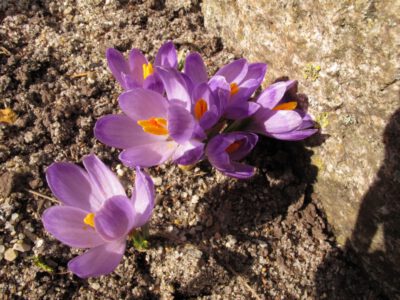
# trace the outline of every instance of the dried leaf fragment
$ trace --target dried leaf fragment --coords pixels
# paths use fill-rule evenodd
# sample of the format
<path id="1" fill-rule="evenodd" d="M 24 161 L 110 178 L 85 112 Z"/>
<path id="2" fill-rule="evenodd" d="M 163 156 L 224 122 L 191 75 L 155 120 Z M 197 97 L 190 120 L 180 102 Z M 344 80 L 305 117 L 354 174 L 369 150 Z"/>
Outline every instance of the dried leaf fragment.
<path id="1" fill-rule="evenodd" d="M 12 124 L 16 121 L 17 117 L 17 116 L 13 110 L 9 108 L 4 108 L 6 109 L 0 109 L 0 123 L 11 124 Z"/>

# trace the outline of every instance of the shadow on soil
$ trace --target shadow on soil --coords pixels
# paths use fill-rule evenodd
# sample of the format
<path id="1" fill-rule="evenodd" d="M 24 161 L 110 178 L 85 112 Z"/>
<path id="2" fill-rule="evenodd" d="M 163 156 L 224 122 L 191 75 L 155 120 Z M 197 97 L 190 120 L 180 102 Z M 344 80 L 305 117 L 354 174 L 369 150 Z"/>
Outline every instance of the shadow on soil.
<path id="1" fill-rule="evenodd" d="M 262 243 L 267 246 L 267 252 L 273 252 L 273 240 L 279 238 L 276 234 L 270 234 L 266 231 L 268 222 L 274 221 L 274 231 L 280 231 L 279 221 L 284 219 L 290 206 L 300 201 L 299 211 L 309 203 L 312 190 L 312 184 L 316 181 L 317 168 L 311 164 L 312 151 L 305 148 L 304 143 L 300 142 L 287 142 L 262 138 L 246 162 L 257 167 L 259 171 L 251 180 L 245 181 L 228 179 L 207 193 L 201 201 L 206 201 L 210 204 L 208 210 L 203 213 L 202 220 L 212 216 L 213 224 L 200 232 L 193 231 L 199 226 L 180 228 L 188 240 L 184 242 L 175 242 L 167 238 L 162 243 L 173 247 L 179 244 L 193 244 L 202 251 L 206 261 L 211 259 L 221 266 L 231 276 L 225 276 L 227 281 L 224 285 L 239 275 L 243 278 L 253 287 L 262 286 L 262 279 L 251 270 L 253 259 L 246 248 Z M 195 278 L 185 285 L 178 281 L 175 286 L 177 298 L 184 298 L 210 295 L 212 289 L 221 278 L 213 278 L 213 273 L 207 270 L 205 274 L 200 273 Z M 236 247 L 227 247 L 227 242 L 219 242 L 233 237 L 236 242 Z M 204 164 L 201 168 L 210 168 Z M 208 226 L 201 224 L 203 228 Z M 257 292 L 262 294 L 262 290 Z"/>

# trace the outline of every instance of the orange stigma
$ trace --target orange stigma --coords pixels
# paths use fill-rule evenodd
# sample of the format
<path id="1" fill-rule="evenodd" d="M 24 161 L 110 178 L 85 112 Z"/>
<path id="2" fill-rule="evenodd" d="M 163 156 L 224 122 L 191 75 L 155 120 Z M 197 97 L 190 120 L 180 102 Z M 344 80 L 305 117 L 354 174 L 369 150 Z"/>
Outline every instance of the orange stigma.
<path id="1" fill-rule="evenodd" d="M 243 145 L 244 141 L 243 139 L 241 140 L 239 140 L 234 142 L 228 146 L 225 150 L 228 154 L 231 154 L 235 152 Z"/>
<path id="2" fill-rule="evenodd" d="M 204 99 L 200 98 L 196 103 L 194 109 L 194 114 L 196 119 L 199 120 L 200 120 L 206 111 L 207 111 L 208 107 L 207 103 Z"/>
<path id="3" fill-rule="evenodd" d="M 297 102 L 293 101 L 292 102 L 288 102 L 278 105 L 277 106 L 272 109 L 274 110 L 294 110 L 297 106 Z"/>
<path id="4" fill-rule="evenodd" d="M 154 73 L 154 71 L 153 67 L 151 63 L 147 63 L 149 64 L 143 64 L 142 69 L 143 67 L 143 78 L 146 79 L 146 78 Z"/>
<path id="5" fill-rule="evenodd" d="M 232 96 L 236 94 L 236 92 L 237 94 L 239 90 L 239 86 L 234 82 L 230 84 L 230 95 Z"/>
<path id="6" fill-rule="evenodd" d="M 158 118 L 152 117 L 146 120 L 139 120 L 138 119 L 137 124 L 143 128 L 143 131 L 151 134 L 158 135 L 168 135 L 167 122 L 168 121 L 163 118 Z"/>

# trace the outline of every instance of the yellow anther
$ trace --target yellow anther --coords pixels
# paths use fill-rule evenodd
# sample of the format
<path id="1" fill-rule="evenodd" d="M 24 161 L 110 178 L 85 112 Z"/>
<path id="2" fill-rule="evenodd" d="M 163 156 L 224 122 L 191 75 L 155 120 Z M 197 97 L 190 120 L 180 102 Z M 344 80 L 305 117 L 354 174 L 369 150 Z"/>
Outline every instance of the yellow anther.
<path id="1" fill-rule="evenodd" d="M 207 102 L 203 99 L 201 97 L 196 103 L 194 109 L 194 114 L 196 119 L 198 120 L 202 119 L 201 118 L 207 110 L 208 108 Z"/>
<path id="2" fill-rule="evenodd" d="M 153 117 L 146 120 L 139 120 L 138 119 L 137 124 L 143 128 L 143 131 L 151 134 L 158 135 L 168 135 L 167 122 L 168 121 L 163 118 L 157 118 Z"/>
<path id="3" fill-rule="evenodd" d="M 225 150 L 228 154 L 231 154 L 235 152 L 243 145 L 244 141 L 245 140 L 240 140 L 236 141 L 228 146 Z"/>
<path id="4" fill-rule="evenodd" d="M 83 221 L 86 224 L 94 228 L 95 224 L 95 223 L 94 219 L 95 215 L 94 213 L 88 213 L 85 217 Z"/>
<path id="5" fill-rule="evenodd" d="M 275 110 L 294 110 L 297 106 L 297 102 L 293 101 L 292 102 L 288 102 L 278 105 L 274 108 L 272 109 Z"/>
<path id="6" fill-rule="evenodd" d="M 143 78 L 146 79 L 146 78 L 154 73 L 154 71 L 153 67 L 151 63 L 147 63 L 149 64 L 143 64 Z"/>
<path id="7" fill-rule="evenodd" d="M 239 86 L 234 82 L 230 84 L 230 95 L 232 96 L 236 94 L 236 92 L 237 94 L 239 90 Z"/>

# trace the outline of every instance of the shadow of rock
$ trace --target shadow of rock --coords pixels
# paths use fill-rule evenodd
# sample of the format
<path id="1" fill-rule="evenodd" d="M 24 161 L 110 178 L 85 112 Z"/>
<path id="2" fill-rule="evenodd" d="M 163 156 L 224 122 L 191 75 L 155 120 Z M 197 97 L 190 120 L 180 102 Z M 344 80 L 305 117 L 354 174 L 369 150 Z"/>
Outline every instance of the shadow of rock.
<path id="1" fill-rule="evenodd" d="M 372 278 L 376 280 L 390 298 L 400 295 L 400 217 L 400 108 L 392 116 L 384 131 L 383 140 L 385 147 L 385 155 L 383 163 L 378 172 L 375 181 L 363 197 L 355 226 L 351 238 L 347 240 L 345 249 L 342 255 L 359 262 L 363 265 Z M 324 270 L 330 267 L 338 254 L 332 254 L 321 266 L 315 281 L 320 282 L 324 281 Z M 336 291 L 346 286 L 347 271 L 352 272 L 350 264 L 346 269 L 342 269 L 346 274 L 338 275 Z M 339 294 L 332 293 L 327 298 L 337 298 Z M 321 294 L 327 293 L 321 290 Z"/>
<path id="2" fill-rule="evenodd" d="M 150 242 L 156 248 L 162 245 L 166 247 L 180 248 L 179 252 L 182 253 L 181 266 L 176 266 L 176 262 L 167 251 L 161 259 L 167 270 L 176 275 L 169 277 L 164 275 L 165 280 L 175 288 L 173 295 L 180 299 L 210 295 L 218 288 L 224 289 L 218 294 L 233 295 L 232 279 L 241 281 L 242 290 L 241 295 L 254 292 L 260 295 L 265 295 L 268 287 L 265 283 L 268 275 L 262 269 L 266 264 L 266 260 L 273 259 L 290 268 L 290 263 L 284 261 L 275 251 L 276 243 L 285 238 L 285 230 L 281 228 L 281 222 L 289 214 L 293 214 L 306 206 L 309 192 L 317 174 L 317 168 L 311 165 L 312 151 L 305 148 L 302 142 L 285 142 L 262 138 L 247 162 L 258 167 L 259 171 L 251 180 L 243 181 L 226 178 L 208 191 L 201 201 L 207 201 L 208 207 L 200 218 L 204 223 L 179 228 L 177 236 L 169 235 L 159 236 Z M 182 266 L 195 269 L 192 275 L 183 275 Z M 246 291 L 243 280 L 251 287 Z M 162 270 L 163 266 L 157 265 Z M 184 236 L 184 240 L 179 239 Z"/>

